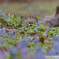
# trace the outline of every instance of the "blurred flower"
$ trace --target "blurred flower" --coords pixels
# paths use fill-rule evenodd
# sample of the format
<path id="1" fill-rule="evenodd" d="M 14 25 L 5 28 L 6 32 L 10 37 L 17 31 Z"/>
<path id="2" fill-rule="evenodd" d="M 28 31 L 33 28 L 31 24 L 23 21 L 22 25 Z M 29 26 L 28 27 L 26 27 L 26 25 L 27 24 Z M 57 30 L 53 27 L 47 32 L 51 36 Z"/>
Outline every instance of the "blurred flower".
<path id="1" fill-rule="evenodd" d="M 33 59 L 33 56 L 30 54 L 27 59 Z"/>
<path id="2" fill-rule="evenodd" d="M 8 15 L 4 15 L 6 16 L 3 18 L 8 19 Z"/>
<path id="3" fill-rule="evenodd" d="M 16 54 L 18 50 L 17 47 L 12 46 L 10 47 L 9 48 L 9 53 L 13 55 L 15 55 Z"/>
<path id="4" fill-rule="evenodd" d="M 55 56 L 56 54 L 56 50 L 55 49 L 51 49 L 49 52 L 50 57 L 51 56 Z"/>
<path id="5" fill-rule="evenodd" d="M 39 20 L 37 23 L 36 30 L 37 31 L 39 26 L 40 26 Z"/>
<path id="6" fill-rule="evenodd" d="M 36 40 L 39 41 L 39 36 L 38 37 L 37 35 Z"/>
<path id="7" fill-rule="evenodd" d="M 11 37 L 13 37 L 13 32 L 9 32 L 8 35 L 10 40 Z"/>
<path id="8" fill-rule="evenodd" d="M 49 39 L 50 40 L 52 40 L 51 36 Z"/>
<path id="9" fill-rule="evenodd" d="M 58 30 L 57 33 L 58 35 Z"/>
<path id="10" fill-rule="evenodd" d="M 39 41 L 39 36 L 37 36 L 36 39 L 32 40 L 32 42 L 36 42 Z"/>
<path id="11" fill-rule="evenodd" d="M 37 23 L 38 28 L 40 25 L 39 20 Z"/>
<path id="12" fill-rule="evenodd" d="M 55 47 L 56 53 L 58 53 L 59 55 L 59 42 L 57 41 L 56 40 L 53 44 L 54 49 Z"/>
<path id="13" fill-rule="evenodd" d="M 36 28 L 36 32 L 38 29 L 38 25 Z"/>
<path id="14" fill-rule="evenodd" d="M 4 50 L 0 50 L 0 59 L 6 59 L 5 51 Z"/>
<path id="15" fill-rule="evenodd" d="M 6 34 L 6 30 L 7 29 L 3 28 L 3 34 Z"/>
<path id="16" fill-rule="evenodd" d="M 56 41 L 59 41 L 59 36 L 58 35 L 54 37 L 55 42 Z"/>
<path id="17" fill-rule="evenodd" d="M 38 40 L 33 39 L 35 40 L 32 40 L 32 42 L 36 42 Z"/>
<path id="18" fill-rule="evenodd" d="M 23 39 L 23 40 L 18 42 L 17 47 L 19 49 L 21 49 L 25 47 L 26 45 L 27 47 L 27 40 L 25 36 Z"/>
<path id="19" fill-rule="evenodd" d="M 0 17 L 2 13 L 2 12 L 0 9 Z"/>
<path id="20" fill-rule="evenodd" d="M 46 29 L 46 34 L 48 34 L 48 29 Z"/>
<path id="21" fill-rule="evenodd" d="M 42 54 L 36 54 L 34 59 L 45 59 L 45 56 Z"/>
<path id="22" fill-rule="evenodd" d="M 17 18 L 18 18 L 18 17 L 17 16 Z"/>
<path id="23" fill-rule="evenodd" d="M 41 21 L 43 20 L 42 18 Z"/>
<path id="24" fill-rule="evenodd" d="M 27 57 L 27 53 L 30 52 L 28 48 L 23 48 L 19 51 L 21 51 L 21 56 L 22 58 L 26 58 Z"/>
<path id="25" fill-rule="evenodd" d="M 35 46 L 36 50 L 35 51 L 35 55 L 34 59 L 45 59 L 45 57 L 43 53 L 42 48 L 41 46 Z"/>
<path id="26" fill-rule="evenodd" d="M 32 14 L 30 12 L 30 17 L 32 17 Z"/>
<path id="27" fill-rule="evenodd" d="M 28 41 L 30 41 L 31 37 L 30 35 L 28 38 Z"/>
<path id="28" fill-rule="evenodd" d="M 13 59 L 21 59 L 17 56 L 13 56 Z"/>
<path id="29" fill-rule="evenodd" d="M 0 35 L 3 35 L 2 28 L 0 28 Z"/>
<path id="30" fill-rule="evenodd" d="M 4 41 L 3 37 L 1 37 L 0 42 L 3 44 L 5 40 Z"/>
<path id="31" fill-rule="evenodd" d="M 17 32 L 14 30 L 10 33 L 15 34 Z"/>
<path id="32" fill-rule="evenodd" d="M 40 46 L 35 46 L 36 52 L 37 53 L 42 53 L 42 47 Z"/>

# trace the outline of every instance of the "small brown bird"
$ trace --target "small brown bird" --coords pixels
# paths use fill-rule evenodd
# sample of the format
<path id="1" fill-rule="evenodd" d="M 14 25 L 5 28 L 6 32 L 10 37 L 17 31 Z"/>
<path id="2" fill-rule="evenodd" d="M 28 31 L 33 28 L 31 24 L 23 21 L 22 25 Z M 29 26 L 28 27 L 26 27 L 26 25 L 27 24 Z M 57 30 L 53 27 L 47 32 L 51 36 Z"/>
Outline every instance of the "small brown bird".
<path id="1" fill-rule="evenodd" d="M 59 6 L 57 6 L 56 9 L 56 11 L 55 15 L 51 16 L 47 16 L 43 18 L 42 24 L 45 25 L 46 25 L 51 28 L 52 27 L 59 27 Z"/>

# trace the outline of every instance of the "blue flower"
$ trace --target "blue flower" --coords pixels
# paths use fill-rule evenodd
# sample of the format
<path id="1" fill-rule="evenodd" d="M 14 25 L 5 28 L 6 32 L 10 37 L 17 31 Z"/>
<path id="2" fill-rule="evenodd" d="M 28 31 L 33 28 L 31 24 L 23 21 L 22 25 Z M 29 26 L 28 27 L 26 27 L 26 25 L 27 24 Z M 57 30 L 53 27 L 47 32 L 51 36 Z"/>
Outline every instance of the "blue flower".
<path id="1" fill-rule="evenodd" d="M 35 46 L 36 50 L 35 51 L 35 55 L 34 59 L 45 59 L 45 57 L 43 53 L 42 48 L 41 46 Z"/>
<path id="2" fill-rule="evenodd" d="M 36 42 L 38 40 L 32 40 L 32 42 Z"/>
<path id="3" fill-rule="evenodd" d="M 18 19 L 20 18 L 18 17 L 17 17 Z"/>
<path id="4" fill-rule="evenodd" d="M 38 28 L 40 25 L 39 20 L 37 23 Z"/>
<path id="5" fill-rule="evenodd" d="M 28 59 L 35 59 L 32 57 L 34 56 L 30 54 L 28 57 Z"/>
<path id="6" fill-rule="evenodd" d="M 10 33 L 15 34 L 17 32 L 14 30 Z"/>
<path id="7" fill-rule="evenodd" d="M 19 51 L 21 51 L 21 56 L 22 58 L 26 58 L 27 57 L 27 53 L 30 52 L 28 48 L 23 48 Z"/>
<path id="8" fill-rule="evenodd" d="M 2 13 L 2 12 L 0 9 L 0 17 Z"/>
<path id="9" fill-rule="evenodd" d="M 31 36 L 29 36 L 28 39 L 29 42 L 31 40 Z"/>
<path id="10" fill-rule="evenodd" d="M 39 36 L 38 37 L 37 35 L 36 40 L 39 41 Z"/>
<path id="11" fill-rule="evenodd" d="M 53 46 L 58 54 L 59 54 L 59 42 L 57 41 L 56 40 L 53 44 Z"/>
<path id="12" fill-rule="evenodd" d="M 56 50 L 54 49 L 52 49 L 49 51 L 49 55 L 54 56 L 56 55 Z"/>
<path id="13" fill-rule="evenodd" d="M 13 37 L 13 32 L 9 32 L 8 35 L 10 40 L 11 37 Z"/>
<path id="14" fill-rule="evenodd" d="M 5 40 L 4 41 L 3 37 L 1 37 L 0 42 L 3 44 Z"/>
<path id="15" fill-rule="evenodd" d="M 56 41 L 59 41 L 59 36 L 58 35 L 54 37 L 55 42 Z"/>
<path id="16" fill-rule="evenodd" d="M 22 49 L 23 47 L 27 46 L 27 41 L 25 36 L 23 39 L 23 40 L 18 42 L 17 47 L 18 49 Z"/>
<path id="17" fill-rule="evenodd" d="M 4 50 L 0 50 L 0 59 L 5 59 L 6 58 L 5 55 L 6 57 L 5 52 Z"/>
<path id="18" fill-rule="evenodd" d="M 3 28 L 3 34 L 6 34 L 6 30 L 7 29 Z"/>
<path id="19" fill-rule="evenodd" d="M 35 46 L 36 52 L 42 52 L 42 47 L 40 46 Z"/>
<path id="20" fill-rule="evenodd" d="M 4 15 L 6 16 L 3 18 L 8 19 L 8 15 Z"/>
<path id="21" fill-rule="evenodd" d="M 36 28 L 36 32 L 38 29 L 38 25 Z"/>
<path id="22" fill-rule="evenodd" d="M 2 28 L 0 28 L 0 35 L 3 35 Z"/>
<path id="23" fill-rule="evenodd" d="M 42 21 L 44 19 L 39 20 Z"/>
<path id="24" fill-rule="evenodd" d="M 21 59 L 17 56 L 13 56 L 13 59 Z"/>
<path id="25" fill-rule="evenodd" d="M 9 48 L 9 53 L 13 55 L 15 55 L 16 54 L 18 50 L 17 47 L 12 46 L 10 47 Z"/>

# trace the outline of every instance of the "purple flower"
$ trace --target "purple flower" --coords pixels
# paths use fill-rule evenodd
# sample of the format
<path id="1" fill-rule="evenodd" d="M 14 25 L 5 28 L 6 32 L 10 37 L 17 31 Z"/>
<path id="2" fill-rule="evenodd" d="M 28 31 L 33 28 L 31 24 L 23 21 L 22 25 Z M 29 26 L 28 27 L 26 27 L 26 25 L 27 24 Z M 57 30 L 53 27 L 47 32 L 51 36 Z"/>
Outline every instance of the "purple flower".
<path id="1" fill-rule="evenodd" d="M 35 46 L 36 52 L 42 52 L 42 47 L 40 46 Z"/>
<path id="2" fill-rule="evenodd" d="M 45 56 L 42 54 L 36 54 L 34 59 L 45 59 Z"/>
<path id="3" fill-rule="evenodd" d="M 37 35 L 36 40 L 39 41 L 39 36 L 38 37 Z"/>
<path id="4" fill-rule="evenodd" d="M 4 41 L 3 37 L 1 37 L 0 41 L 3 45 Z"/>
<path id="5" fill-rule="evenodd" d="M 43 20 L 42 18 L 41 21 Z"/>
<path id="6" fill-rule="evenodd" d="M 46 29 L 46 34 L 48 34 L 48 29 Z"/>
<path id="7" fill-rule="evenodd" d="M 11 46 L 10 48 L 9 46 L 9 53 L 13 55 L 15 55 L 16 54 L 18 50 L 17 47 L 15 47 Z"/>
<path id="8" fill-rule="evenodd" d="M 0 9 L 0 17 L 2 13 L 2 12 Z"/>
<path id="9" fill-rule="evenodd" d="M 13 56 L 13 59 L 21 59 L 17 56 Z"/>
<path id="10" fill-rule="evenodd" d="M 34 59 L 45 59 L 45 57 L 43 53 L 42 48 L 41 46 L 35 46 L 36 50 L 35 51 L 35 55 Z"/>
<path id="11" fill-rule="evenodd" d="M 15 34 L 17 32 L 14 30 L 10 33 Z"/>
<path id="12" fill-rule="evenodd" d="M 27 53 L 30 52 L 28 48 L 23 48 L 19 51 L 21 51 L 21 56 L 22 58 L 26 58 L 27 57 Z"/>
<path id="13" fill-rule="evenodd" d="M 20 18 L 18 17 L 17 17 L 18 19 Z"/>
<path id="14" fill-rule="evenodd" d="M 51 36 L 49 39 L 50 40 L 52 40 Z"/>
<path id="15" fill-rule="evenodd" d="M 33 59 L 33 56 L 31 55 L 29 55 L 27 59 Z"/>
<path id="16" fill-rule="evenodd" d="M 56 41 L 59 41 L 59 36 L 58 35 L 54 37 L 55 42 Z"/>
<path id="17" fill-rule="evenodd" d="M 49 51 L 49 55 L 54 56 L 56 55 L 56 50 L 54 49 L 52 49 Z"/>
<path id="18" fill-rule="evenodd" d="M 11 37 L 13 37 L 13 32 L 9 32 L 8 35 L 10 40 Z"/>
<path id="19" fill-rule="evenodd" d="M 32 40 L 32 42 L 36 42 L 38 40 Z"/>
<path id="20" fill-rule="evenodd" d="M 6 30 L 7 29 L 3 28 L 3 34 L 6 34 Z"/>
<path id="21" fill-rule="evenodd" d="M 38 25 L 36 28 L 36 32 L 38 29 Z"/>
<path id="22" fill-rule="evenodd" d="M 4 15 L 6 16 L 3 18 L 8 19 L 8 15 Z"/>
<path id="23" fill-rule="evenodd" d="M 31 40 L 31 36 L 29 36 L 28 39 L 29 42 Z"/>
<path id="24" fill-rule="evenodd" d="M 0 35 L 3 35 L 2 28 L 0 28 Z"/>
<path id="25" fill-rule="evenodd" d="M 39 20 L 37 23 L 38 28 L 40 25 Z"/>
<path id="26" fill-rule="evenodd" d="M 4 50 L 0 50 L 0 59 L 6 59 L 5 52 Z"/>
<path id="27" fill-rule="evenodd" d="M 32 17 L 32 14 L 30 12 L 30 17 Z"/>
<path id="28" fill-rule="evenodd" d="M 23 47 L 27 46 L 27 41 L 25 36 L 23 39 L 23 40 L 18 42 L 17 47 L 18 49 L 22 49 Z"/>

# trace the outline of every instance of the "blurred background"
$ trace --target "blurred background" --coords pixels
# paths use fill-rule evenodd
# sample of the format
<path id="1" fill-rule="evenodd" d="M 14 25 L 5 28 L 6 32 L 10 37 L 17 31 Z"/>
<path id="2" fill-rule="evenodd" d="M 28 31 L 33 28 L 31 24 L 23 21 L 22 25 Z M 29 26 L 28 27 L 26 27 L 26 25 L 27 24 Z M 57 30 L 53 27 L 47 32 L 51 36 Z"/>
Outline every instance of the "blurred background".
<path id="1" fill-rule="evenodd" d="M 35 16 L 40 19 L 41 18 L 48 15 L 53 15 L 55 12 L 57 4 L 58 6 L 59 4 L 59 0 L 0 0 L 0 10 L 2 10 L 2 12 L 8 12 L 9 14 L 9 12 L 14 14 L 19 15 L 19 14 L 29 16 L 30 12 L 31 13 Z"/>

